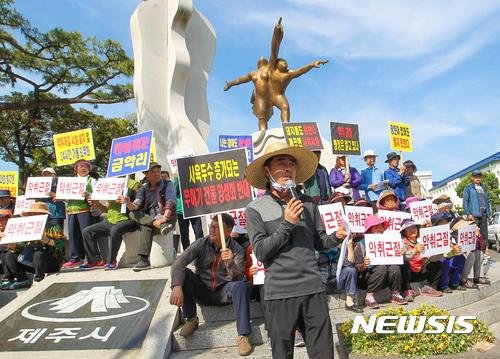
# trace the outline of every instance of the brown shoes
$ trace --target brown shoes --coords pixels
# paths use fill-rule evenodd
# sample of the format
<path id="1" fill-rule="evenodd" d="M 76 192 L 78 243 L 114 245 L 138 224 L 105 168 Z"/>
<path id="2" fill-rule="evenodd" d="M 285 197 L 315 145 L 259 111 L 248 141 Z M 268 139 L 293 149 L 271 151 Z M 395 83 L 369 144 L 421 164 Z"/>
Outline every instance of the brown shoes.
<path id="1" fill-rule="evenodd" d="M 251 344 L 248 336 L 238 336 L 237 341 L 238 348 L 238 352 L 240 356 L 246 356 L 250 354 L 251 354 L 252 350 Z"/>
<path id="2" fill-rule="evenodd" d="M 191 335 L 194 331 L 198 329 L 199 324 L 199 320 L 197 316 L 195 316 L 195 317 L 187 319 L 185 323 L 182 327 L 179 333 L 180 336 L 186 337 Z"/>

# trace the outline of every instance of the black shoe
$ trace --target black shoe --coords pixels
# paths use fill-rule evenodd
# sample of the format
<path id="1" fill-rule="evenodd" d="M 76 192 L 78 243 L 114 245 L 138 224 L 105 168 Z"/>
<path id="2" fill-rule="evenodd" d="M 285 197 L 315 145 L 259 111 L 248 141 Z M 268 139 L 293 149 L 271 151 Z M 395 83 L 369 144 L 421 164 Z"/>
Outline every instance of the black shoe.
<path id="1" fill-rule="evenodd" d="M 490 280 L 485 277 L 481 277 L 479 278 L 474 278 L 473 282 L 476 284 L 482 284 L 489 285 L 491 284 Z"/>
<path id="2" fill-rule="evenodd" d="M 166 235 L 167 234 L 175 228 L 175 225 L 171 223 L 163 223 L 160 228 L 160 232 L 162 235 Z"/>
<path id="3" fill-rule="evenodd" d="M 346 303 L 345 308 L 345 310 L 350 311 L 356 313 L 363 313 L 364 311 L 362 307 L 360 306 L 355 305 L 349 306 Z"/>
<path id="4" fill-rule="evenodd" d="M 453 293 L 452 289 L 451 289 L 447 287 L 448 288 L 446 288 L 440 291 L 444 292 L 442 293 L 446 293 L 448 294 Z"/>
<path id="5" fill-rule="evenodd" d="M 143 259 L 141 258 L 137 264 L 133 267 L 133 271 L 138 272 L 140 271 L 149 269 L 151 266 L 149 260 Z"/>
<path id="6" fill-rule="evenodd" d="M 453 290 L 464 291 L 467 289 L 465 287 L 459 284 L 459 285 L 455 286 L 451 286 L 449 287 Z"/>

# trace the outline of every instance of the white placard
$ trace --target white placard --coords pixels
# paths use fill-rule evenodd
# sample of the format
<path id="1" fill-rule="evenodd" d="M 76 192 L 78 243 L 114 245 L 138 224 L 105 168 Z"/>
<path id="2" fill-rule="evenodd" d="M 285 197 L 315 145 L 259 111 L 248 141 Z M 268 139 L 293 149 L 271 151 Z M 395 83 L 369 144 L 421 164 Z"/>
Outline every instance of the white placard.
<path id="1" fill-rule="evenodd" d="M 26 187 L 25 194 L 26 198 L 49 198 L 49 194 L 52 186 L 52 182 L 53 178 L 51 177 L 28 177 Z"/>
<path id="2" fill-rule="evenodd" d="M 348 220 L 353 233 L 364 233 L 364 224 L 366 217 L 373 214 L 373 207 L 351 206 L 345 206 L 345 214 Z"/>
<path id="3" fill-rule="evenodd" d="M 20 215 L 24 211 L 29 209 L 32 203 L 36 202 L 35 201 L 34 199 L 29 199 L 25 197 L 27 196 L 18 196 L 16 199 L 15 207 L 13 215 L 17 216 Z"/>
<path id="4" fill-rule="evenodd" d="M 235 209 L 225 212 L 220 213 L 226 213 L 232 216 L 235 222 L 235 226 L 233 227 L 233 231 L 240 234 L 244 234 L 248 233 L 247 229 L 246 214 L 246 208 L 238 208 L 240 209 Z M 209 231 L 209 227 L 211 222 L 213 218 L 217 216 L 216 212 L 211 214 L 206 215 L 207 223 L 207 234 Z"/>
<path id="5" fill-rule="evenodd" d="M 386 230 L 386 232 L 389 231 L 395 231 L 399 233 L 399 232 L 401 228 L 401 223 L 404 219 L 411 218 L 411 214 L 406 212 L 396 211 L 379 210 L 377 214 L 379 218 L 383 219 L 384 221 L 388 221 L 390 225 Z"/>
<path id="6" fill-rule="evenodd" d="M 426 247 L 422 253 L 422 257 L 428 257 L 443 254 L 450 251 L 450 242 L 451 244 L 449 224 L 444 224 L 444 225 L 429 227 L 420 229 L 420 235 L 416 242 L 421 243 Z"/>
<path id="7" fill-rule="evenodd" d="M 344 216 L 344 212 L 343 207 L 341 203 L 333 203 L 331 204 L 318 206 L 319 211 L 327 234 L 331 234 L 337 230 L 343 223 L 342 217 Z"/>
<path id="8" fill-rule="evenodd" d="M 125 178 L 118 178 L 99 178 L 93 188 L 91 196 L 91 200 L 116 200 L 118 196 L 122 195 L 125 184 Z"/>
<path id="9" fill-rule="evenodd" d="M 194 155 L 194 151 L 192 149 L 188 149 L 187 151 L 175 153 L 173 154 L 167 155 L 167 159 L 170 167 L 172 171 L 172 173 L 177 173 L 178 171 L 177 164 L 177 160 L 178 158 L 195 156 Z"/>
<path id="10" fill-rule="evenodd" d="M 458 244 L 461 246 L 462 252 L 470 252 L 476 250 L 476 244 L 477 238 L 475 234 L 478 227 L 475 225 L 468 225 L 458 228 Z"/>
<path id="11" fill-rule="evenodd" d="M 86 185 L 87 179 L 86 177 L 59 177 L 58 179 L 56 195 L 56 199 L 76 200 L 80 200 L 84 199 L 82 193 L 85 192 Z"/>
<path id="12" fill-rule="evenodd" d="M 264 284 L 265 276 L 265 269 L 263 263 L 257 260 L 257 259 L 253 252 L 251 254 L 253 266 L 257 266 L 257 271 L 255 275 L 254 273 L 253 280 L 253 285 L 262 285 Z"/>
<path id="13" fill-rule="evenodd" d="M 410 210 L 411 216 L 414 221 L 419 224 L 424 224 L 425 220 L 430 220 L 432 215 L 437 212 L 437 207 L 429 200 L 425 200 L 421 201 L 417 201 L 410 203 Z"/>
<path id="14" fill-rule="evenodd" d="M 0 244 L 5 244 L 40 240 L 43 234 L 48 216 L 46 213 L 42 215 L 39 215 L 23 217 L 10 218 L 7 223 L 4 233 L 5 235 L 0 239 Z"/>
<path id="15" fill-rule="evenodd" d="M 338 262 L 336 272 L 336 276 L 337 280 L 340 276 L 340 275 L 343 265 L 344 260 L 346 259 L 347 247 L 349 240 L 350 235 L 351 237 L 351 228 L 349 223 L 346 217 L 344 215 L 343 220 L 343 222 L 345 230 L 346 230 L 347 234 L 342 243 Z"/>
<path id="16" fill-rule="evenodd" d="M 370 265 L 399 265 L 403 264 L 403 257 L 401 252 L 402 242 L 401 236 L 396 231 L 389 231 L 382 234 L 365 234 L 365 241 L 366 255 L 370 261 Z"/>

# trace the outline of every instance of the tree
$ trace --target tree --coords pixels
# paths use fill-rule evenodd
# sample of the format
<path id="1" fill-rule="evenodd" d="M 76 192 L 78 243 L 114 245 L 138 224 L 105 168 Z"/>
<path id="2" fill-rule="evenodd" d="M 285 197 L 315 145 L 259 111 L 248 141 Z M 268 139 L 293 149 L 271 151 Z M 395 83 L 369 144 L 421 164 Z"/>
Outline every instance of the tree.
<path id="1" fill-rule="evenodd" d="M 483 176 L 482 183 L 486 188 L 490 197 L 491 205 L 493 211 L 500 206 L 500 196 L 499 181 L 497 177 L 493 173 L 487 172 L 483 172 Z M 461 198 L 463 197 L 464 188 L 468 185 L 472 183 L 472 174 L 470 173 L 462 179 L 457 186 L 456 191 L 457 195 Z"/>
<path id="2" fill-rule="evenodd" d="M 17 111 L 26 111 L 33 126 L 41 116 L 42 109 L 78 104 L 107 104 L 123 102 L 133 98 L 133 89 L 131 83 L 123 82 L 133 74 L 133 63 L 118 42 L 111 40 L 100 41 L 95 38 L 85 38 L 78 32 L 71 32 L 56 28 L 44 33 L 35 28 L 12 7 L 13 0 L 0 0 L 0 85 L 16 87 L 29 88 L 29 90 L 21 92 L 14 92 L 6 96 L 0 96 L 0 110 Z"/>

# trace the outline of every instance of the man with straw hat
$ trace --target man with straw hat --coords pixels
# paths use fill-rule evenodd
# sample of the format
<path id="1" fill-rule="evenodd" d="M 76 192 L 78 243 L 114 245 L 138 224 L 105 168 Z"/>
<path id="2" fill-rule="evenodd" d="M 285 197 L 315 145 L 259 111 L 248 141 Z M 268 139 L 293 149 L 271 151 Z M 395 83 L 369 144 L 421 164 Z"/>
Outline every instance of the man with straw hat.
<path id="1" fill-rule="evenodd" d="M 245 174 L 248 181 L 253 187 L 266 190 L 264 195 L 247 205 L 247 226 L 250 240 L 256 257 L 264 264 L 266 275 L 264 284 L 266 305 L 268 309 L 273 358 L 293 358 L 293 340 L 296 327 L 304 334 L 308 354 L 310 358 L 333 358 L 332 331 L 325 291 L 316 260 L 315 251 L 334 246 L 337 242 L 334 237 L 326 234 L 317 205 L 311 197 L 289 190 L 296 182 L 302 183 L 313 175 L 317 167 L 317 157 L 308 149 L 301 147 L 290 147 L 284 143 L 279 142 L 269 145 L 265 150 L 264 155 L 254 160 L 248 167 Z"/>

